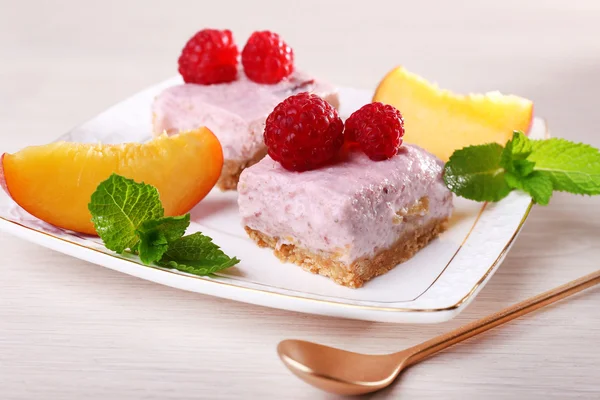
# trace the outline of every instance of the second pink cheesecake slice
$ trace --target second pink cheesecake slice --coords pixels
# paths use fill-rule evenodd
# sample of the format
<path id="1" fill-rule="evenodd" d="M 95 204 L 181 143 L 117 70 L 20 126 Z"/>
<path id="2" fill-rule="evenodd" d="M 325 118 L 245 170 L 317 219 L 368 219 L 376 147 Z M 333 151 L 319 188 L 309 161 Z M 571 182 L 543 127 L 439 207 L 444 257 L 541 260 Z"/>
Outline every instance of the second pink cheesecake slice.
<path id="1" fill-rule="evenodd" d="M 302 92 L 316 93 L 337 108 L 339 103 L 336 89 L 331 85 L 317 80 L 306 74 L 296 71 L 288 78 L 276 84 L 271 85 L 259 84 L 250 80 L 240 71 L 240 78 L 230 83 L 209 85 L 184 84 L 168 88 L 157 97 L 153 105 L 153 123 L 155 136 L 165 132 L 172 134 L 205 126 L 215 134 L 221 143 L 224 155 L 224 164 L 221 177 L 217 185 L 223 190 L 235 190 L 241 171 L 262 159 L 266 153 L 263 137 L 266 118 L 276 105 L 289 96 Z"/>

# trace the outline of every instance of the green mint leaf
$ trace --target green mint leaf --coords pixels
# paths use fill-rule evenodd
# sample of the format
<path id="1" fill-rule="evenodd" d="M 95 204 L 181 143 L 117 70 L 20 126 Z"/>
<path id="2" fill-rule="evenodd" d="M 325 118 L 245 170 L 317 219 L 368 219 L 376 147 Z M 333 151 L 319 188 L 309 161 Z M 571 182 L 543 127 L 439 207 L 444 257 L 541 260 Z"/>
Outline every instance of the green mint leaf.
<path id="1" fill-rule="evenodd" d="M 506 181 L 511 188 L 515 189 L 519 189 L 523 190 L 523 182 L 534 170 L 535 163 L 525 160 L 514 160 L 510 166 L 506 171 L 505 176 Z"/>
<path id="2" fill-rule="evenodd" d="M 506 171 L 505 179 L 510 187 L 516 189 L 523 189 L 522 180 L 533 171 L 535 164 L 533 162 L 526 160 L 526 157 L 530 155 L 532 150 L 532 145 L 530 140 L 520 131 L 515 131 L 513 134 L 513 138 L 507 142 L 502 152 L 500 164 Z"/>
<path id="3" fill-rule="evenodd" d="M 523 182 L 534 170 L 535 163 L 531 162 L 527 160 L 513 160 L 509 166 L 505 173 L 505 179 L 507 183 L 511 188 L 515 189 L 519 189 L 523 190 Z"/>
<path id="4" fill-rule="evenodd" d="M 496 201 L 504 197 L 511 189 L 519 189 L 529 194 L 536 203 L 543 205 L 548 204 L 554 190 L 564 191 L 577 194 L 595 195 L 600 193 L 600 151 L 588 145 L 575 143 L 562 139 L 555 138 L 547 140 L 531 140 L 520 131 L 514 131 L 512 139 L 508 141 L 504 149 L 497 145 L 472 146 L 455 152 L 446 165 L 444 179 L 449 189 L 461 196 L 478 201 Z M 496 180 L 501 177 L 505 181 L 506 187 Z M 497 157 L 498 151 L 502 153 Z"/>
<path id="5" fill-rule="evenodd" d="M 164 210 L 160 201 L 158 190 L 150 185 L 136 182 L 118 175 L 114 174 L 101 183 L 92 195 L 90 204 L 88 206 L 95 229 L 107 248 L 121 254 L 127 249 L 136 249 L 139 239 L 136 231 L 144 221 L 163 217 Z"/>
<path id="6" fill-rule="evenodd" d="M 228 257 L 218 246 L 213 243 L 211 238 L 198 232 L 191 235 L 184 236 L 170 244 L 167 251 L 158 263 L 161 266 L 175 269 L 195 275 L 208 275 L 232 266 L 240 262 L 238 259 Z"/>
<path id="7" fill-rule="evenodd" d="M 477 201 L 498 201 L 507 196 L 512 189 L 505 180 L 505 169 L 500 165 L 503 147 L 496 143 L 483 145 L 471 146 L 455 151 L 445 166 L 444 179 L 447 187 L 453 192 L 460 196 Z"/>
<path id="8" fill-rule="evenodd" d="M 142 262 L 146 264 L 150 264 L 154 262 L 159 261 L 167 250 L 169 244 L 175 241 L 183 236 L 190 223 L 190 214 L 177 217 L 166 217 L 153 220 L 144 221 L 136 231 L 136 233 L 139 237 L 140 241 L 137 247 L 137 251 Z"/>
<path id="9" fill-rule="evenodd" d="M 535 163 L 528 160 L 514 160 L 512 166 L 511 170 L 519 176 L 521 177 L 525 177 L 532 173 L 534 171 L 535 167 Z"/>
<path id="10" fill-rule="evenodd" d="M 501 166 L 505 168 L 507 171 L 511 170 L 515 160 L 524 160 L 531 154 L 533 147 L 530 139 L 520 131 L 513 131 L 513 138 L 507 142 L 501 156 Z"/>
<path id="11" fill-rule="evenodd" d="M 535 202 L 541 205 L 547 205 L 552 195 L 553 189 L 553 183 L 549 176 L 543 173 L 535 171 L 533 173 L 521 179 L 521 189 L 529 194 Z"/>
<path id="12" fill-rule="evenodd" d="M 92 221 L 97 232 L 107 248 L 121 254 L 127 249 L 138 255 L 144 264 L 158 263 L 159 265 L 198 275 L 208 275 L 239 263 L 238 258 L 231 258 L 224 254 L 216 244 L 212 243 L 212 239 L 199 233 L 187 236 L 183 236 L 190 223 L 190 214 L 177 217 L 165 217 L 158 191 L 155 187 L 113 174 L 105 181 L 101 183 L 93 194 L 88 207 L 92 215 Z"/>
<path id="13" fill-rule="evenodd" d="M 576 194 L 593 195 L 600 194 L 600 152 L 589 145 L 571 142 L 564 139 L 554 138 L 546 140 L 533 141 L 533 151 L 527 159 L 535 163 L 535 170 L 547 175 L 552 182 L 554 190 L 564 191 Z"/>
<path id="14" fill-rule="evenodd" d="M 515 189 L 523 190 L 523 180 L 524 180 L 522 176 L 518 174 L 510 172 L 506 172 L 505 175 L 505 180 L 509 186 L 510 188 Z"/>

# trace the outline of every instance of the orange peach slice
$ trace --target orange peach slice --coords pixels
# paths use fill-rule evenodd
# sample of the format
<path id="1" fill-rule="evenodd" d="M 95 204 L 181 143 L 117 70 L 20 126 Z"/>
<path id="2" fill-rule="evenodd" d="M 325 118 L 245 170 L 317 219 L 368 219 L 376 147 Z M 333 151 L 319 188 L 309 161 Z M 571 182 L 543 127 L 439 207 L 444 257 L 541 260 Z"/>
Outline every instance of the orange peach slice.
<path id="1" fill-rule="evenodd" d="M 497 91 L 484 94 L 457 95 L 442 89 L 420 77 L 407 71 L 402 67 L 397 67 L 386 75 L 376 90 L 373 100 L 395 106 L 403 115 L 405 123 L 404 142 L 416 144 L 432 152 L 445 162 L 455 150 L 471 145 L 495 142 L 504 145 L 511 137 L 514 130 L 528 131 L 533 119 L 533 103 L 529 100 L 512 95 L 503 95 Z"/>
<path id="2" fill-rule="evenodd" d="M 213 133 L 206 127 L 172 136 L 163 135 L 145 144 L 131 143 L 116 145 L 89 144 L 62 142 L 26 148 L 14 154 L 4 154 L 1 160 L 0 177 L 1 184 L 12 198 L 29 213 L 55 226 L 88 234 L 95 234 L 88 208 L 91 196 L 99 184 L 114 173 L 155 186 L 158 190 L 167 217 L 186 213 L 208 194 L 219 178 L 223 163 L 223 156 L 220 143 Z"/>

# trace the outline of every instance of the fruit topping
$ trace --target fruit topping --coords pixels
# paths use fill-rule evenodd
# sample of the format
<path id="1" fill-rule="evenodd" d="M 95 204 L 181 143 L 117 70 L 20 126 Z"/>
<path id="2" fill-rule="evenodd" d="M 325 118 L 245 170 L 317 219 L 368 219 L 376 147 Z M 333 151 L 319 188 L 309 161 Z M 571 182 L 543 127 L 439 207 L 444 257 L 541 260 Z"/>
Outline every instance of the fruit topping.
<path id="1" fill-rule="evenodd" d="M 196 33 L 187 43 L 183 49 L 178 61 L 179 65 L 179 72 L 186 83 L 204 84 L 205 85 L 229 82 L 233 81 L 237 78 L 238 60 L 239 52 L 230 30 L 205 29 Z"/>
<path id="2" fill-rule="evenodd" d="M 317 168 L 325 164 L 334 158 L 344 143 L 343 123 L 336 110 L 328 103 L 317 95 L 304 92 L 288 98 L 278 105 L 267 118 L 264 136 L 269 155 L 287 169 L 293 171 L 303 171 Z"/>
<path id="3" fill-rule="evenodd" d="M 265 84 L 274 84 L 279 82 L 290 75 L 294 69 L 294 54 L 292 49 L 282 40 L 278 34 L 268 31 L 257 31 L 252 34 L 245 46 L 242 52 L 242 62 L 245 73 L 249 79 L 255 82 Z"/>
<path id="4" fill-rule="evenodd" d="M 372 160 L 377 161 L 388 159 L 396 155 L 399 148 L 402 143 L 402 138 L 404 134 L 404 123 L 402 115 L 395 107 L 376 102 L 365 105 L 353 113 L 347 120 L 345 124 L 345 137 L 347 142 L 352 143 L 357 143 L 363 152 Z"/>

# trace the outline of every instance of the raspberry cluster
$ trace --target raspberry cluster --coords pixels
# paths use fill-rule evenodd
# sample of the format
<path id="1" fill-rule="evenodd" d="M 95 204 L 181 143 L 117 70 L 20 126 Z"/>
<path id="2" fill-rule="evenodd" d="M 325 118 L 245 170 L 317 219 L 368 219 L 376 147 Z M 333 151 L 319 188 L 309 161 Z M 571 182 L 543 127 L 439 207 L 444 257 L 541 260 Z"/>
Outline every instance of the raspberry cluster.
<path id="1" fill-rule="evenodd" d="M 237 78 L 239 52 L 230 30 L 205 29 L 196 33 L 186 44 L 182 51 L 178 61 L 179 71 L 186 83 L 204 84 L 205 85 L 232 82 Z M 275 84 L 289 76 L 294 71 L 294 54 L 292 49 L 282 40 L 278 34 L 268 31 L 257 31 L 251 35 L 242 52 L 241 58 L 244 71 L 247 77 L 253 81 L 263 84 Z"/>
<path id="2" fill-rule="evenodd" d="M 371 159 L 377 161 L 388 159 L 396 155 L 401 144 L 404 133 L 404 123 L 401 113 L 392 106 L 379 103 L 367 104 L 352 114 L 345 123 L 345 128 L 335 109 L 324 100 L 313 94 L 301 93 L 288 98 L 278 105 L 269 116 L 266 122 L 264 137 L 269 156 L 280 163 L 286 169 L 299 172 L 318 168 L 332 161 L 340 150 L 344 142 L 357 146 Z"/>

